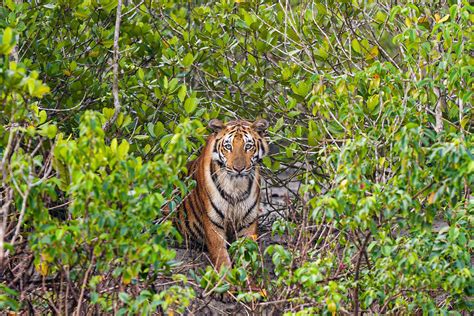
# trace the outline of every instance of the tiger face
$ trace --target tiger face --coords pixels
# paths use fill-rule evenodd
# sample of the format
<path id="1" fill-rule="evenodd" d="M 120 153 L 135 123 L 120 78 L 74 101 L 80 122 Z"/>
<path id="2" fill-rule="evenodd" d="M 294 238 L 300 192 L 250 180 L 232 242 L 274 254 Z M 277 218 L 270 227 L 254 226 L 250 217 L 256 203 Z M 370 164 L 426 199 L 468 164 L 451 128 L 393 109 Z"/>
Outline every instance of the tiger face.
<path id="1" fill-rule="evenodd" d="M 209 122 L 209 127 L 215 132 L 215 142 L 212 159 L 224 168 L 229 175 L 242 177 L 250 175 L 253 171 L 256 165 L 268 152 L 268 144 L 264 137 L 264 133 L 269 124 L 266 120 L 262 119 L 256 121 L 252 123 L 247 121 L 239 120 L 229 122 L 225 125 L 221 120 L 214 119 Z"/>

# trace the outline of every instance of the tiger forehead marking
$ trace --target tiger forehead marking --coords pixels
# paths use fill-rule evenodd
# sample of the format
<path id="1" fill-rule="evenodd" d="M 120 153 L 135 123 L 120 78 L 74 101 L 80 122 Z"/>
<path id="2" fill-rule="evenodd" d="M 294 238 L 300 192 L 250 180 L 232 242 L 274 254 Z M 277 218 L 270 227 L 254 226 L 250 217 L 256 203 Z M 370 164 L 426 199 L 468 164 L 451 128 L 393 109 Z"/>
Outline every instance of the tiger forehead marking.
<path id="1" fill-rule="evenodd" d="M 227 245 L 236 239 L 245 236 L 255 236 L 257 232 L 257 225 L 260 197 L 260 168 L 258 164 L 268 151 L 268 146 L 264 133 L 268 125 L 268 121 L 260 119 L 254 122 L 239 120 L 224 123 L 218 120 L 209 121 L 209 127 L 213 132 L 208 138 L 206 144 L 198 158 L 188 165 L 189 172 L 196 181 L 196 186 L 183 201 L 178 213 L 178 228 L 185 236 L 187 240 L 193 240 L 206 245 L 212 262 L 217 268 L 231 265 L 230 258 L 227 252 Z"/>

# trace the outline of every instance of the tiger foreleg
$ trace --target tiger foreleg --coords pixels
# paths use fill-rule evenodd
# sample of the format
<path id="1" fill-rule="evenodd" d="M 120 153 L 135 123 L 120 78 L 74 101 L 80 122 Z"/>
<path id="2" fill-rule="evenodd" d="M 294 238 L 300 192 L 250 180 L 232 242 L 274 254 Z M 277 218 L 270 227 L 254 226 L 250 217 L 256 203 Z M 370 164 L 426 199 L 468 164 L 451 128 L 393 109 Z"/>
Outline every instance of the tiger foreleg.
<path id="1" fill-rule="evenodd" d="M 231 261 L 227 249 L 227 244 L 226 235 L 223 229 L 220 228 L 211 223 L 208 224 L 205 230 L 206 238 L 206 243 L 207 247 L 210 257 L 212 263 L 217 270 L 219 270 L 223 267 L 231 268 Z"/>

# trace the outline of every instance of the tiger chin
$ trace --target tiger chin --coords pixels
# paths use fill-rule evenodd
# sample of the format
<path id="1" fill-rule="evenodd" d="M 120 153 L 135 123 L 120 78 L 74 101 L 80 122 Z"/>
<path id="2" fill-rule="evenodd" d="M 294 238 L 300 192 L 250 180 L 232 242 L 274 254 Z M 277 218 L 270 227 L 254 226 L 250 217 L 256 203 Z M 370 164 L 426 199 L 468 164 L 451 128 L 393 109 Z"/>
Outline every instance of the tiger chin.
<path id="1" fill-rule="evenodd" d="M 225 123 L 216 119 L 209 121 L 209 127 L 213 132 L 208 138 L 204 147 L 199 157 L 188 165 L 188 172 L 196 182 L 196 186 L 185 198 L 178 212 L 178 228 L 186 239 L 206 246 L 212 263 L 216 269 L 231 266 L 231 261 L 226 247 L 238 238 L 246 236 L 256 238 L 257 232 L 260 198 L 260 168 L 259 163 L 268 152 L 268 144 L 264 135 L 269 124 L 266 120 L 260 119 L 254 122 L 250 122 L 243 120 L 236 120 Z"/>

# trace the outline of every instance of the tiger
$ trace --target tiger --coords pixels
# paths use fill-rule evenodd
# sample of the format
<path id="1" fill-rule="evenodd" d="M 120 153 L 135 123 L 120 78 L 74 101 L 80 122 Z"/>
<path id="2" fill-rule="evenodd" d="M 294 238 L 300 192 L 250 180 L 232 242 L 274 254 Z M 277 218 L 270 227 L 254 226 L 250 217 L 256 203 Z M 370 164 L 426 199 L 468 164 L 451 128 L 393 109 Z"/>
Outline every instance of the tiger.
<path id="1" fill-rule="evenodd" d="M 193 161 L 188 164 L 188 175 L 196 181 L 196 186 L 183 200 L 178 210 L 177 223 L 178 229 L 186 240 L 195 242 L 206 247 L 212 264 L 217 269 L 224 267 L 231 267 L 231 261 L 226 247 L 238 238 L 244 237 L 257 238 L 257 233 L 260 198 L 260 163 L 269 150 L 269 146 L 265 136 L 265 132 L 269 125 L 268 121 L 261 119 L 251 122 L 244 120 L 235 120 L 225 123 L 217 119 L 209 121 L 208 126 L 212 132 L 208 137 L 200 155 Z"/>

